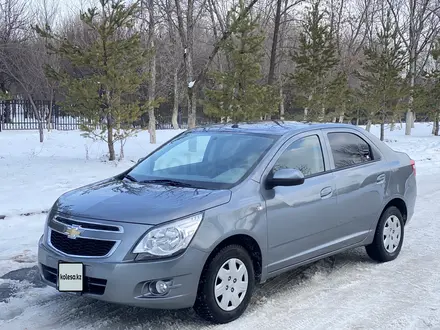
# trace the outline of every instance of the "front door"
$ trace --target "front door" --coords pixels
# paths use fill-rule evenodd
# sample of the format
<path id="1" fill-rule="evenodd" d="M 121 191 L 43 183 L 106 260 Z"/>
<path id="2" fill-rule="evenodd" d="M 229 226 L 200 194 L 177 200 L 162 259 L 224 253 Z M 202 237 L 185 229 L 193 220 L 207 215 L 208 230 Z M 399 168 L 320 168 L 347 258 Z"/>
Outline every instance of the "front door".
<path id="1" fill-rule="evenodd" d="M 268 272 L 271 273 L 333 250 L 337 234 L 336 228 L 338 219 L 336 191 L 336 187 L 333 173 L 327 172 L 329 166 L 328 159 L 324 158 L 326 154 L 321 131 L 292 137 L 280 150 L 269 165 L 262 182 L 262 193 L 266 201 L 268 228 Z M 269 174 L 283 168 L 298 169 L 305 175 L 305 182 L 301 185 L 289 187 L 277 187 L 270 189 L 264 189 L 264 180 Z"/>

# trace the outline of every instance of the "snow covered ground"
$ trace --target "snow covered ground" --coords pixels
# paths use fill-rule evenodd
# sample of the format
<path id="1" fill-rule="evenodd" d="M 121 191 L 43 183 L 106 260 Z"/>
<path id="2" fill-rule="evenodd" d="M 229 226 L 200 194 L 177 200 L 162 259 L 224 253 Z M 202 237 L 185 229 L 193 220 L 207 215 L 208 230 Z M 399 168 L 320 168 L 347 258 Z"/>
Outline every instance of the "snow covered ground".
<path id="1" fill-rule="evenodd" d="M 406 152 L 416 161 L 419 194 L 414 217 L 406 230 L 404 247 L 398 259 L 391 263 L 377 264 L 370 261 L 363 249 L 357 249 L 274 278 L 258 288 L 252 303 L 244 316 L 232 324 L 220 326 L 212 326 L 198 319 L 192 311 L 156 311 L 120 306 L 57 293 L 54 289 L 42 286 L 35 271 L 37 241 L 42 233 L 46 211 L 60 194 L 76 187 L 120 173 L 138 159 L 181 131 L 158 131 L 158 143 L 155 147 L 148 143 L 148 134 L 144 132 L 127 142 L 125 149 L 125 160 L 118 162 L 105 162 L 106 146 L 102 143 L 93 143 L 81 137 L 79 132 L 47 132 L 45 143 L 39 144 L 37 132 L 5 131 L 0 133 L 0 214 L 7 217 L 0 221 L 0 329 L 7 329 L 256 329 L 440 329 L 440 245 L 437 240 L 440 235 L 440 179 L 440 138 L 430 135 L 431 126 L 417 122 L 412 137 L 404 136 L 404 130 L 386 131 L 386 140 L 393 149 Z M 373 127 L 372 132 L 378 136 L 380 127 Z"/>

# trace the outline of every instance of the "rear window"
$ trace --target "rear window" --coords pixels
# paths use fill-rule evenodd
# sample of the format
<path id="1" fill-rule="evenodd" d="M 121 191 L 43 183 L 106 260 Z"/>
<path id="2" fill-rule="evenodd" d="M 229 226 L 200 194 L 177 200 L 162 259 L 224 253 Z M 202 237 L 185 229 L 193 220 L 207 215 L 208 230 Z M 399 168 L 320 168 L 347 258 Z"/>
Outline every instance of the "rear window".
<path id="1" fill-rule="evenodd" d="M 371 147 L 366 141 L 356 134 L 345 132 L 336 132 L 332 133 L 328 133 L 328 137 L 336 169 L 338 169 L 366 163 L 373 161 L 374 158 Z"/>

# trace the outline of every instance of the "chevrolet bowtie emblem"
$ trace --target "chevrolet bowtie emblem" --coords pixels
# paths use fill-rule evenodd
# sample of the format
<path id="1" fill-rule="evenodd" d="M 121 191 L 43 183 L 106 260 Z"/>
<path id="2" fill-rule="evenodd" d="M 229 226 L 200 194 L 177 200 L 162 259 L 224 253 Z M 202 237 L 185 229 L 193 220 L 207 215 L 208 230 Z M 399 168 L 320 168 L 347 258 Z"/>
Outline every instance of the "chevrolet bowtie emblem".
<path id="1" fill-rule="evenodd" d="M 84 230 L 80 227 L 82 226 L 74 225 L 68 225 L 64 233 L 68 235 L 66 236 L 71 239 L 76 239 L 83 231 Z"/>

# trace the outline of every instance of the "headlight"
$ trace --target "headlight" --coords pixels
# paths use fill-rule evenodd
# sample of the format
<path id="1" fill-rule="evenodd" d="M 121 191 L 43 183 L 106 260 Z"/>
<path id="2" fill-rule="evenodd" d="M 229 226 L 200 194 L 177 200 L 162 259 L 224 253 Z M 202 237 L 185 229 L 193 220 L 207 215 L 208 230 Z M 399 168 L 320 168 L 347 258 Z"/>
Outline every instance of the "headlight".
<path id="1" fill-rule="evenodd" d="M 134 249 L 132 253 L 145 253 L 154 256 L 170 256 L 187 248 L 199 226 L 203 218 L 203 214 L 198 214 L 193 216 L 158 226 L 147 232 Z"/>
<path id="2" fill-rule="evenodd" d="M 53 207 L 51 207 L 48 211 L 46 216 L 45 223 L 43 229 L 43 238 L 44 240 L 45 233 L 46 233 L 49 222 L 52 216 L 52 211 Z"/>

